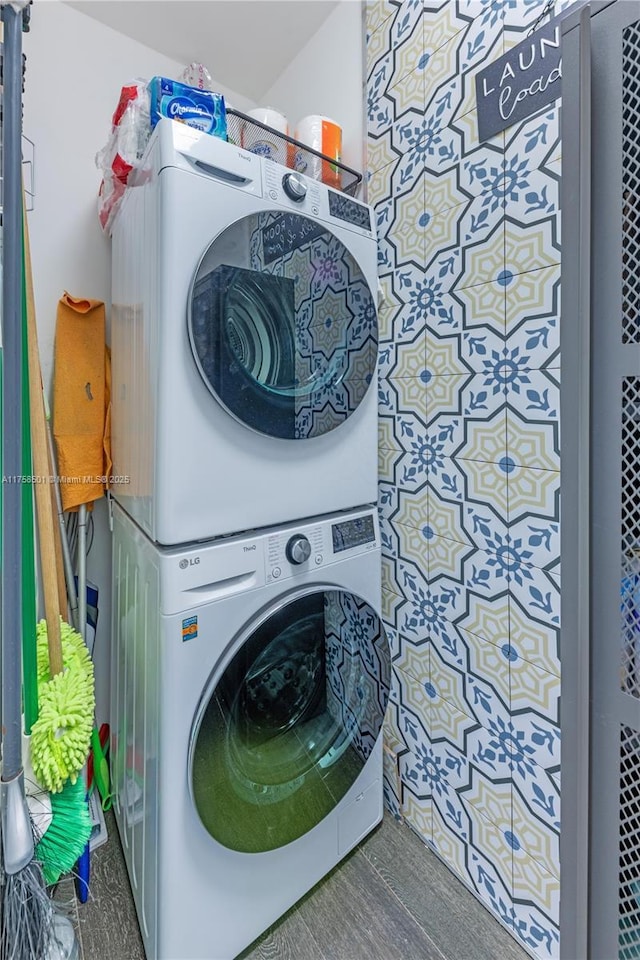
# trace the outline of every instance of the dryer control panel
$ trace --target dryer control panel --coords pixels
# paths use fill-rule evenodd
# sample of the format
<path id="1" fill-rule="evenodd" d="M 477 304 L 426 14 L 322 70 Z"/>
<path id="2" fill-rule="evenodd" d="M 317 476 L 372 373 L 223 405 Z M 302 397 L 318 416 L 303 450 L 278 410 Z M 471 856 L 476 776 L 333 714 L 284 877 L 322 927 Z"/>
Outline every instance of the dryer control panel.
<path id="1" fill-rule="evenodd" d="M 297 210 L 301 213 L 328 222 L 335 222 L 355 232 L 365 236 L 374 236 L 374 225 L 371 207 L 362 202 L 354 199 L 339 191 L 331 189 L 322 182 L 293 171 L 263 157 L 263 196 L 271 201 Z"/>
<path id="2" fill-rule="evenodd" d="M 328 521 L 296 525 L 268 534 L 265 554 L 267 583 L 294 576 L 298 573 L 313 569 L 317 570 L 349 555 L 375 550 L 379 544 L 374 512 L 370 511 L 359 515 L 351 515 L 343 519 L 338 516 Z"/>

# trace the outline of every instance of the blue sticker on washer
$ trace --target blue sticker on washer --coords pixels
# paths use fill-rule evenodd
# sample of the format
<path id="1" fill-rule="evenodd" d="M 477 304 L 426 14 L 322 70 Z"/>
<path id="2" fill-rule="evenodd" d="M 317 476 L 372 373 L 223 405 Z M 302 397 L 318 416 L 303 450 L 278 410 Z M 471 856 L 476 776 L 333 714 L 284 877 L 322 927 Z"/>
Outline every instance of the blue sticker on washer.
<path id="1" fill-rule="evenodd" d="M 196 616 L 182 620 L 182 638 L 183 642 L 195 639 L 198 635 L 198 619 Z"/>

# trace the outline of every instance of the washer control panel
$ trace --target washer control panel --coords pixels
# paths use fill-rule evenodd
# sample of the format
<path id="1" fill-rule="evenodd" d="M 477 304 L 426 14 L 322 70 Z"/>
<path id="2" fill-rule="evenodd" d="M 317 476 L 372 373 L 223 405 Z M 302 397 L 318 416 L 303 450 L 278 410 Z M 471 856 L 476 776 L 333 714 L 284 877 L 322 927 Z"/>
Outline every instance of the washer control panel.
<path id="1" fill-rule="evenodd" d="M 338 514 L 324 521 L 290 526 L 285 528 L 266 535 L 266 582 L 274 582 L 317 570 L 351 555 L 377 549 L 378 537 L 375 511 L 370 510 L 361 514 L 342 516 Z"/>

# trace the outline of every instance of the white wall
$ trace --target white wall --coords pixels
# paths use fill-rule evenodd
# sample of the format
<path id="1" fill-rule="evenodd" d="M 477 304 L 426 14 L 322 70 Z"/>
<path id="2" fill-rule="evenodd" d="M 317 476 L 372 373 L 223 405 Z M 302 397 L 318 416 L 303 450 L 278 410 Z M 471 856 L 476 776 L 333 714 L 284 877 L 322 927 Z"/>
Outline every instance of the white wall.
<path id="1" fill-rule="evenodd" d="M 35 204 L 29 220 L 40 349 L 45 382 L 49 387 L 52 369 L 56 305 L 65 288 L 73 295 L 101 299 L 110 307 L 110 241 L 101 233 L 96 212 L 96 197 L 101 175 L 93 163 L 96 152 L 105 144 L 121 86 L 130 79 L 158 74 L 176 78 L 185 66 L 142 45 L 56 0 L 37 0 L 33 8 L 30 33 L 23 36 L 27 67 L 24 101 L 24 132 L 35 144 Z M 100 616 L 96 650 L 98 720 L 107 719 L 110 618 L 110 541 L 104 500 L 96 507 L 94 544 L 87 564 L 89 577 L 100 586 Z M 240 95 L 217 86 L 240 109 L 249 109 L 255 104 Z M 161 15 L 163 4 L 159 3 L 156 15 Z"/>
<path id="2" fill-rule="evenodd" d="M 360 172 L 363 167 L 364 120 L 364 84 L 362 7 L 360 0 L 342 0 L 315 35 L 301 50 L 275 83 L 265 93 L 260 106 L 270 106 L 287 115 L 292 132 L 299 118 L 311 114 L 327 115 L 343 127 L 343 161 Z"/>

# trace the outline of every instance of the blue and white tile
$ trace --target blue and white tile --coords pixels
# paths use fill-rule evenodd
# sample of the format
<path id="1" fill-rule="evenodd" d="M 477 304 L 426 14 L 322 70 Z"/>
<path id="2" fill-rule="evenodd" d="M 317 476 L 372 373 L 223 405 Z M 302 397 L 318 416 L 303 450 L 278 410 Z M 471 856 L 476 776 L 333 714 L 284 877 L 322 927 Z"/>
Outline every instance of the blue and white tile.
<path id="1" fill-rule="evenodd" d="M 467 748 L 469 758 L 485 775 L 491 781 L 511 781 L 522 783 L 534 777 L 538 768 L 535 763 L 536 745 L 531 742 L 527 731 L 520 725 L 518 717 L 512 718 L 495 696 L 491 705 L 491 712 L 487 713 L 485 724 L 470 732 Z"/>
<path id="2" fill-rule="evenodd" d="M 426 436 L 426 396 L 423 383 L 417 378 L 407 378 L 403 379 L 382 379 L 378 386 L 379 416 L 393 421 L 394 436 L 403 451 L 412 452 L 415 444 L 423 442 Z"/>
<path id="3" fill-rule="evenodd" d="M 399 543 L 397 529 L 390 518 L 384 515 L 380 517 L 380 535 L 382 556 L 388 561 L 387 566 L 395 566 L 398 559 Z M 398 592 L 394 584 L 395 575 L 387 577 L 388 586 Z"/>
<path id="4" fill-rule="evenodd" d="M 428 340 L 428 349 L 426 353 L 426 379 L 427 385 L 431 384 L 431 378 L 439 376 L 453 376 L 460 375 L 467 376 L 473 373 L 474 369 L 460 353 L 460 340 L 458 336 L 435 339 L 426 333 Z"/>
<path id="5" fill-rule="evenodd" d="M 393 24 L 393 14 L 397 12 L 397 7 L 393 8 L 389 5 L 378 4 L 378 10 L 368 6 L 366 20 L 366 76 L 369 85 L 373 80 L 376 66 L 388 57 L 391 46 L 391 31 Z"/>
<path id="6" fill-rule="evenodd" d="M 456 81 L 456 98 L 460 99 L 462 87 L 462 79 L 458 69 L 459 43 L 463 33 L 459 31 L 444 43 L 439 43 L 439 38 L 432 36 L 426 20 L 422 20 L 425 27 L 425 47 L 423 57 L 423 66 L 425 81 L 425 107 L 427 111 L 437 101 L 440 91 Z"/>
<path id="7" fill-rule="evenodd" d="M 536 751 L 533 758 L 542 769 L 559 764 L 561 739 L 560 732 L 560 679 L 556 675 L 543 671 L 528 661 L 512 655 L 510 662 L 511 713 L 515 723 L 516 716 L 518 726 L 526 731 L 531 743 L 535 745 Z"/>
<path id="8" fill-rule="evenodd" d="M 455 708 L 458 712 L 470 717 L 474 716 L 466 695 L 467 672 L 464 666 L 458 666 L 448 658 L 446 648 L 442 650 L 442 657 L 440 651 L 440 637 L 433 637 L 431 643 L 431 683 L 435 690 L 438 698 L 445 700 Z"/>
<path id="9" fill-rule="evenodd" d="M 386 629 L 390 628 L 397 631 L 398 623 L 404 617 L 404 609 L 408 602 L 401 597 L 390 588 L 393 570 L 393 563 L 383 556 L 382 559 L 382 597 L 381 608 L 382 618 Z"/>
<path id="10" fill-rule="evenodd" d="M 379 473 L 378 492 L 378 510 L 380 521 L 386 520 L 392 517 L 398 508 L 398 488 L 395 483 L 392 476 L 391 480 L 384 479 Z"/>
<path id="11" fill-rule="evenodd" d="M 509 596 L 502 595 L 500 599 L 493 597 L 482 596 L 472 592 L 467 595 L 465 610 L 455 623 L 464 634 L 470 633 L 499 647 L 504 652 L 504 647 L 510 643 L 510 613 Z"/>
<path id="12" fill-rule="evenodd" d="M 397 158 L 395 161 L 388 163 L 383 167 L 371 172 L 367 179 L 367 200 L 370 205 L 376 208 L 391 204 L 392 192 L 393 176 L 401 161 Z M 376 218 L 378 239 L 382 234 L 381 228 L 385 229 L 385 219 L 383 218 L 381 225 Z"/>
<path id="13" fill-rule="evenodd" d="M 551 218 L 554 222 L 554 234 L 559 257 L 560 243 L 560 208 L 559 204 L 560 172 L 555 163 L 550 166 L 529 171 L 525 169 L 505 193 L 505 215 L 510 220 L 529 227 Z M 516 160 L 511 162 L 519 169 L 520 166 Z"/>
<path id="14" fill-rule="evenodd" d="M 465 503 L 463 513 L 463 527 L 469 538 L 476 547 L 490 552 L 502 549 L 504 544 L 508 542 L 507 505 L 507 486 L 502 465 L 493 461 L 461 460 L 456 463 L 464 473 L 465 481 Z"/>
<path id="15" fill-rule="evenodd" d="M 465 593 L 464 602 L 457 605 L 455 621 L 459 624 L 468 616 L 469 609 L 474 607 L 477 598 L 483 598 L 485 610 L 492 609 L 494 617 L 499 619 L 503 616 L 507 602 L 509 583 L 508 579 L 511 575 L 511 569 L 507 565 L 506 559 L 493 552 L 477 549 L 465 559 L 464 578 Z"/>
<path id="16" fill-rule="evenodd" d="M 509 642 L 514 654 L 536 665 L 542 670 L 560 677 L 560 638 L 559 623 L 550 624 L 546 600 L 542 600 L 543 611 L 531 606 L 533 598 L 524 590 L 522 597 L 518 597 L 512 588 L 509 599 Z M 549 577 L 550 582 L 555 583 L 553 577 Z"/>
<path id="17" fill-rule="evenodd" d="M 398 503 L 396 512 L 393 518 L 394 522 L 404 527 L 408 527 L 420 532 L 421 538 L 420 545 L 414 545 L 415 549 L 422 550 L 427 543 L 430 533 L 425 528 L 429 521 L 429 492 L 427 480 L 416 490 L 400 489 L 398 496 Z M 403 543 L 400 548 L 406 550 L 412 549 L 410 544 Z M 425 564 L 428 559 L 426 555 L 423 559 Z M 408 556 L 408 552 L 401 555 Z"/>
<path id="18" fill-rule="evenodd" d="M 444 301 L 445 313 L 441 320 L 444 325 L 450 316 L 452 321 L 448 325 L 455 325 L 471 337 L 476 337 L 478 330 L 482 331 L 487 327 L 497 336 L 498 342 L 505 336 L 505 320 L 506 298 L 504 286 L 498 279 L 487 283 L 475 283 L 471 285 L 457 288 L 451 299 L 452 308 L 448 299 Z M 484 357 L 480 349 L 474 349 L 474 355 Z M 467 347 L 465 352 L 472 354 L 471 348 Z M 440 327 L 435 327 L 437 333 Z"/>
<path id="19" fill-rule="evenodd" d="M 465 495 L 465 473 L 458 464 L 450 458 L 440 457 L 433 464 L 428 474 L 428 479 L 430 494 L 436 501 L 457 504 L 463 506 Z M 442 535 L 443 531 L 434 531 Z"/>
<path id="20" fill-rule="evenodd" d="M 467 376 L 443 377 L 433 377 L 429 382 L 427 401 L 427 437 L 442 445 L 441 452 L 443 456 L 461 459 L 476 459 L 500 461 L 506 452 L 506 419 L 504 399 L 500 394 L 496 394 L 486 387 L 484 376 L 477 374 Z"/>
<path id="21" fill-rule="evenodd" d="M 469 764 L 463 752 L 447 740 L 443 738 L 436 741 L 432 740 L 431 751 L 431 763 L 430 767 L 432 792 L 444 800 L 454 793 L 467 785 L 469 777 Z"/>
<path id="22" fill-rule="evenodd" d="M 504 242 L 504 267 L 505 287 L 508 291 L 510 282 L 515 275 L 532 270 L 546 268 L 560 262 L 559 230 L 556 223 L 556 216 L 532 225 L 517 223 L 507 217 L 505 221 Z"/>
<path id="23" fill-rule="evenodd" d="M 468 850 L 468 869 L 473 888 L 488 908 L 502 918 L 508 915 L 512 903 L 511 892 L 512 878 L 511 853 L 507 837 L 503 831 L 468 804 L 466 807 L 472 820 L 472 833 L 473 839 Z"/>
<path id="24" fill-rule="evenodd" d="M 402 592 L 399 583 L 398 565 L 399 561 L 397 556 L 390 553 L 384 552 L 382 555 L 381 567 L 382 565 L 382 588 L 385 593 L 390 592 L 395 596 L 402 597 Z M 385 521 L 383 526 L 387 532 L 385 535 L 387 540 L 395 536 L 395 532 L 389 521 Z"/>
<path id="25" fill-rule="evenodd" d="M 408 749 L 415 752 L 417 746 L 429 744 L 430 710 L 431 701 L 425 689 L 429 682 L 427 673 L 426 678 L 419 680 L 394 667 L 392 685 L 394 689 L 394 701 L 397 705 L 397 728 L 404 744 Z"/>
<path id="26" fill-rule="evenodd" d="M 403 754 L 399 759 L 399 773 L 402 781 L 415 798 L 422 800 L 428 799 L 432 796 L 431 757 L 431 747 L 429 739 L 415 744 L 415 749 Z"/>
<path id="27" fill-rule="evenodd" d="M 546 872 L 558 877 L 560 876 L 560 857 L 559 808 L 556 810 L 555 794 L 538 783 L 539 793 L 538 802 L 532 806 L 523 797 L 518 786 L 513 787 L 513 821 L 514 849 L 536 860 Z"/>
<path id="28" fill-rule="evenodd" d="M 396 582 L 398 586 L 397 593 L 411 601 L 418 591 L 426 592 L 429 586 L 428 573 L 430 562 L 428 551 L 428 539 L 425 535 L 425 530 L 429 528 L 426 523 L 420 529 L 389 521 L 398 534 L 399 548 L 400 553 L 396 560 Z"/>
<path id="29" fill-rule="evenodd" d="M 447 489 L 447 482 L 444 478 L 444 474 L 437 473 L 429 479 L 430 497 L 430 515 L 429 520 L 433 536 L 455 540 L 469 547 L 475 545 L 465 530 L 464 523 L 464 507 L 462 496 L 452 497 Z M 458 471 L 461 485 L 460 494 L 463 494 L 463 484 L 464 480 L 462 473 Z M 454 474 L 450 471 L 447 475 L 450 483 Z M 439 497 L 440 490 L 450 495 Z M 431 543 L 432 549 L 437 544 Z M 454 465 L 451 460 L 449 466 Z"/>
<path id="30" fill-rule="evenodd" d="M 534 904 L 528 901 L 523 903 L 517 901 L 514 896 L 513 907 L 513 918 L 512 927 L 517 938 L 538 960 L 559 960 L 560 956 L 559 931 L 559 922 L 550 918 Z M 548 895 L 549 900 L 553 908 L 556 901 L 555 885 L 551 883 Z"/>
<path id="31" fill-rule="evenodd" d="M 476 250 L 483 250 L 487 244 L 493 248 L 493 243 L 503 244 L 504 218 L 502 204 L 495 205 L 492 198 L 488 195 L 472 199 L 434 218 L 427 227 L 425 238 L 425 258 L 427 275 L 439 281 L 443 293 L 469 285 L 467 266 Z M 474 276 L 475 282 L 486 282 L 493 278 L 485 276 L 481 278 Z"/>
<path id="32" fill-rule="evenodd" d="M 397 768 L 388 757 L 386 750 L 383 754 L 383 803 L 386 810 L 398 821 L 402 821 L 401 802 L 401 782 L 397 773 Z"/>
<path id="33" fill-rule="evenodd" d="M 421 799 L 416 798 L 407 787 L 403 787 L 403 792 L 401 808 L 401 812 L 405 821 L 417 835 L 421 837 L 423 841 L 430 844 L 432 839 L 432 802 L 431 798 Z"/>
<path id="34" fill-rule="evenodd" d="M 538 671 L 541 683 L 544 683 L 544 688 L 538 692 L 538 703 L 546 701 L 545 708 L 549 716 L 543 714 L 542 709 L 536 712 L 536 705 L 532 703 L 518 711 L 513 705 L 517 702 L 518 693 L 522 699 L 526 674 L 539 669 L 529 664 L 526 670 L 519 674 L 517 668 L 512 673 L 512 704 L 511 720 L 514 726 L 525 735 L 527 741 L 533 748 L 532 758 L 538 770 L 542 771 L 550 767 L 556 767 L 560 762 L 561 734 L 558 716 L 559 710 L 559 679 L 552 674 L 548 674 Z"/>
<path id="35" fill-rule="evenodd" d="M 467 250 L 481 245 L 494 236 L 501 236 L 504 222 L 504 201 L 499 192 L 490 189 L 474 197 L 460 221 L 459 228 L 459 241 L 461 246 Z M 483 282 L 488 282 L 486 278 Z"/>
<path id="36" fill-rule="evenodd" d="M 398 623 L 401 633 L 411 639 L 420 640 L 427 636 L 432 637 L 437 636 L 444 630 L 463 597 L 462 585 L 450 580 L 439 580 L 426 590 L 419 587 L 412 592 L 406 605 L 401 612 Z"/>
<path id="37" fill-rule="evenodd" d="M 434 332 L 428 325 L 426 346 L 427 358 L 427 368 L 433 375 L 450 374 L 465 372 L 484 373 L 489 376 L 495 363 L 494 358 L 503 354 L 505 349 L 504 334 L 497 333 L 492 326 L 477 323 L 469 330 L 463 323 L 456 325 L 456 317 L 453 310 L 448 314 L 439 318 L 438 332 Z M 457 358 L 455 364 L 449 364 L 447 368 L 443 368 L 442 357 L 451 354 Z M 450 305 L 459 306 L 451 296 L 449 299 Z M 479 290 L 475 287 L 469 290 Z"/>
<path id="38" fill-rule="evenodd" d="M 471 710 L 481 723 L 485 723 L 487 718 L 493 711 L 496 702 L 502 710 L 509 707 L 511 690 L 510 679 L 510 661 L 506 654 L 507 644 L 497 645 L 467 631 L 459 630 L 459 634 L 464 638 L 468 659 L 468 674 L 466 684 L 467 701 Z"/>
<path id="39" fill-rule="evenodd" d="M 461 258 L 459 262 L 459 272 L 451 289 L 455 293 L 468 287 L 489 284 L 497 281 L 504 286 L 506 282 L 505 277 L 505 258 L 504 254 L 505 234 L 505 222 L 502 215 L 500 219 L 496 224 L 493 232 L 476 243 L 469 243 L 461 252 Z"/>
<path id="40" fill-rule="evenodd" d="M 509 159 L 516 157 L 525 158 L 529 169 L 537 169 L 559 158 L 561 153 L 560 140 L 560 109 L 558 104 L 552 104 L 506 131 L 505 156 Z"/>
<path id="41" fill-rule="evenodd" d="M 388 641 L 392 663 L 397 664 L 401 669 L 401 638 L 397 631 L 392 627 L 387 625 L 384 628 Z"/>
<path id="42" fill-rule="evenodd" d="M 529 366 L 533 369 L 559 366 L 560 337 L 559 333 L 561 277 L 560 264 L 518 275 L 511 279 L 506 297 L 506 332 L 508 349 L 512 351 L 519 347 L 520 354 L 529 358 Z"/>
<path id="43" fill-rule="evenodd" d="M 383 35 L 374 39 L 371 51 L 367 47 L 367 75 L 369 85 L 375 85 L 379 71 L 383 70 L 387 88 L 395 85 L 408 74 L 417 69 L 423 50 L 422 5 L 420 0 L 405 0 L 393 17 L 382 24 L 379 31 Z"/>
<path id="44" fill-rule="evenodd" d="M 454 284 L 459 271 L 460 257 L 460 225 L 472 201 L 466 200 L 442 211 L 429 219 L 425 226 L 425 248 L 424 257 L 426 278 L 440 297 L 448 293 Z"/>
<path id="45" fill-rule="evenodd" d="M 510 460 L 515 464 L 535 469 L 556 471 L 560 470 L 559 405 L 559 383 L 552 370 L 525 370 L 509 384 L 507 419 L 507 450 Z"/>
<path id="46" fill-rule="evenodd" d="M 455 790 L 449 788 L 445 785 L 441 793 L 434 792 L 432 796 L 433 810 L 438 812 L 441 823 L 441 827 L 445 828 L 467 845 L 470 841 L 471 831 L 471 821 L 467 810 Z M 434 840 L 436 835 L 434 822 Z"/>
<path id="47" fill-rule="evenodd" d="M 402 0 L 366 0 L 366 16 L 365 21 L 368 37 L 378 30 L 381 25 L 387 21 L 389 17 L 396 13 L 398 8 L 401 6 Z"/>
<path id="48" fill-rule="evenodd" d="M 438 592 L 449 591 L 453 594 L 448 604 L 448 612 L 444 615 L 450 620 L 454 621 L 463 608 L 465 578 L 470 560 L 476 556 L 478 551 L 468 539 L 464 543 L 459 539 L 454 540 L 447 537 L 434 535 L 430 541 L 429 581 L 433 590 Z M 459 538 L 465 533 L 458 533 Z"/>
<path id="49" fill-rule="evenodd" d="M 383 140 L 386 145 L 386 150 L 384 155 L 376 161 L 371 157 L 372 162 L 368 169 L 375 171 L 383 168 L 399 155 L 392 148 L 392 132 L 395 120 L 395 102 L 384 93 L 385 79 L 383 72 L 379 72 L 374 85 L 369 85 L 367 95 L 367 126 L 368 148 L 380 153 L 379 145 Z"/>
<path id="50" fill-rule="evenodd" d="M 558 472 L 522 467 L 514 464 L 510 467 L 508 475 L 509 505 L 509 531 L 513 541 L 520 541 L 529 554 L 528 563 L 546 569 L 551 569 L 559 563 L 560 555 L 560 476 Z"/>
<path id="51" fill-rule="evenodd" d="M 449 868 L 467 884 L 471 885 L 466 863 L 467 859 L 468 843 L 467 837 L 457 819 L 455 808 L 450 811 L 446 806 L 446 801 L 442 806 L 442 812 L 437 804 L 433 804 L 432 823 L 432 847 Z"/>
<path id="52" fill-rule="evenodd" d="M 398 160 L 398 156 L 393 149 L 391 141 L 391 119 L 390 112 L 392 104 L 376 101 L 367 104 L 367 122 L 366 165 L 369 173 L 381 170 Z"/>
<path id="53" fill-rule="evenodd" d="M 426 331 L 422 329 L 415 332 L 411 329 L 406 336 L 400 336 L 392 342 L 380 344 L 378 367 L 380 376 L 391 381 L 404 380 L 408 379 L 412 381 L 413 398 L 419 408 L 426 397 L 425 371 L 426 367 Z"/>
<path id="54" fill-rule="evenodd" d="M 468 0 L 457 3 L 452 3 L 448 0 L 424 0 L 423 20 L 425 36 L 425 50 L 430 53 L 437 50 L 469 25 L 474 16 L 466 10 Z"/>
<path id="55" fill-rule="evenodd" d="M 535 567 L 529 567 L 523 566 L 519 572 L 519 576 L 512 578 L 509 585 L 511 595 L 529 618 L 551 628 L 560 628 L 560 587 L 559 580 L 553 574 Z"/>
<path id="56" fill-rule="evenodd" d="M 512 865 L 511 860 L 511 848 L 512 807 L 511 784 L 508 780 L 495 782 L 486 778 L 481 772 L 471 765 L 469 779 L 464 789 L 460 791 L 461 797 L 467 808 L 472 822 L 474 847 L 487 855 L 497 864 L 506 886 L 510 886 Z"/>
<path id="57" fill-rule="evenodd" d="M 431 640 L 425 639 L 414 643 L 410 638 L 403 636 L 396 631 L 398 655 L 394 658 L 394 667 L 406 674 L 413 677 L 419 682 L 426 683 L 430 676 Z"/>

